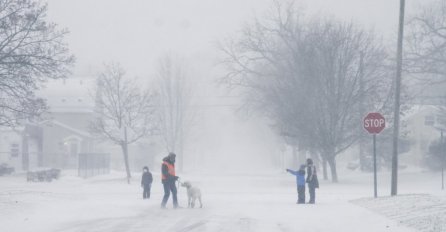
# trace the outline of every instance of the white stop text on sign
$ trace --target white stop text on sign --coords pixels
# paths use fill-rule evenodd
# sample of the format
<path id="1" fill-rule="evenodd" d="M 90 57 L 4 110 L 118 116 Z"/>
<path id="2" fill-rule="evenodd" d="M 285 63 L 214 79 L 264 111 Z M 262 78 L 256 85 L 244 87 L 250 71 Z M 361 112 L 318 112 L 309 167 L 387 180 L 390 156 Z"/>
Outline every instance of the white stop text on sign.
<path id="1" fill-rule="evenodd" d="M 365 119 L 364 122 L 364 126 L 367 128 L 371 127 L 373 128 L 377 128 L 384 127 L 385 123 L 385 120 L 383 119 Z"/>

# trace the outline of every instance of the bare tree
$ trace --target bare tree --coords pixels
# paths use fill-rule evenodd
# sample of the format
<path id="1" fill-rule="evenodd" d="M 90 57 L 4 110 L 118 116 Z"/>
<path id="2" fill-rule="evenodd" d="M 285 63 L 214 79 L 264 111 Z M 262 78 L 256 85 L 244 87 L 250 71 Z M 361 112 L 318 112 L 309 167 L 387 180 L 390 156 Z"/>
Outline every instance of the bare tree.
<path id="1" fill-rule="evenodd" d="M 105 66 L 104 70 L 98 77 L 98 86 L 96 98 L 97 110 L 97 119 L 91 123 L 91 132 L 102 138 L 120 146 L 122 150 L 127 177 L 129 183 L 131 176 L 129 165 L 129 161 L 128 146 L 142 138 L 149 135 L 154 129 L 155 119 L 154 94 L 147 90 L 141 89 L 136 81 L 125 76 L 125 70 L 118 64 L 110 64 Z"/>
<path id="2" fill-rule="evenodd" d="M 416 14 L 409 17 L 407 24 L 406 44 L 404 53 L 405 55 L 405 65 L 404 69 L 412 73 L 424 74 L 420 76 L 428 77 L 427 81 L 430 83 L 446 82 L 446 0 L 436 0 L 433 2 L 428 4 Z"/>
<path id="3" fill-rule="evenodd" d="M 373 33 L 364 30 L 352 23 L 346 23 L 330 19 L 314 18 L 310 20 L 305 19 L 292 1 L 285 3 L 275 0 L 275 6 L 263 20 L 257 20 L 243 29 L 240 39 L 227 41 L 221 48 L 226 56 L 225 62 L 230 70 L 224 79 L 228 84 L 246 88 L 248 103 L 271 119 L 280 133 L 295 139 L 296 143 L 311 151 L 318 151 L 324 161 L 329 164 L 333 181 L 338 182 L 335 157 L 357 141 L 357 128 L 361 126 L 357 111 L 360 101 L 377 92 L 380 86 L 388 91 L 390 84 L 386 81 L 387 73 L 385 68 L 386 52 Z M 379 97 L 368 99 L 368 103 L 372 108 L 383 104 L 383 93 L 377 93 Z"/>
<path id="4" fill-rule="evenodd" d="M 159 91 L 158 100 L 159 108 L 158 113 L 159 125 L 159 129 L 165 145 L 166 152 L 174 152 L 181 155 L 178 164 L 179 169 L 182 170 L 184 161 L 184 148 L 187 136 L 192 125 L 194 113 L 190 107 L 192 98 L 192 87 L 185 64 L 179 58 L 172 55 L 166 55 L 159 60 L 157 80 Z"/>
<path id="5" fill-rule="evenodd" d="M 74 60 L 73 56 L 69 54 L 67 46 L 63 40 L 68 31 L 63 29 L 58 31 L 56 24 L 46 21 L 47 5 L 34 0 L 0 0 L 0 125 L 9 126 L 14 126 L 20 123 L 21 120 L 35 117 L 40 115 L 46 108 L 45 102 L 41 99 L 35 96 L 34 92 L 41 87 L 42 82 L 50 78 L 58 78 L 65 77 L 69 70 L 68 69 Z"/>

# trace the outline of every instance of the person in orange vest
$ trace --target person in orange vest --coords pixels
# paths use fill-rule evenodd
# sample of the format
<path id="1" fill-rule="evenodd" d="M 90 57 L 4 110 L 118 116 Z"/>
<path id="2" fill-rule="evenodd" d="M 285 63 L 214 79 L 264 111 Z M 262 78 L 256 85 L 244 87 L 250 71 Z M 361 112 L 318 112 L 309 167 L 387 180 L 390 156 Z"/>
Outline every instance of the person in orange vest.
<path id="1" fill-rule="evenodd" d="M 169 198 L 170 194 L 172 191 L 173 207 L 178 209 L 177 190 L 175 183 L 179 178 L 175 173 L 175 162 L 176 154 L 175 154 L 171 152 L 168 156 L 163 159 L 161 170 L 162 183 L 164 188 L 164 196 L 161 204 L 161 208 L 166 208 L 166 204 Z"/>

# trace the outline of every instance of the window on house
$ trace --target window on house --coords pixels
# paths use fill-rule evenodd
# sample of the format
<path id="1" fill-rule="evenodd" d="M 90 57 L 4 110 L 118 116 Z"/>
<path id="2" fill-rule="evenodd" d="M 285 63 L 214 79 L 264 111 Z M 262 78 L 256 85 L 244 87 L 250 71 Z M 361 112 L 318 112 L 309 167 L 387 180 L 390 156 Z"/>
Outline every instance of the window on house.
<path id="1" fill-rule="evenodd" d="M 433 126 L 435 122 L 435 120 L 434 116 L 428 115 L 430 116 L 426 116 L 425 119 L 425 125 L 429 126 Z"/>
<path id="2" fill-rule="evenodd" d="M 437 118 L 437 123 L 443 126 L 446 126 L 446 115 L 442 114 L 443 115 L 438 115 Z"/>
<path id="3" fill-rule="evenodd" d="M 10 151 L 11 157 L 18 157 L 19 155 L 19 144 L 15 143 L 14 143 L 10 145 Z"/>

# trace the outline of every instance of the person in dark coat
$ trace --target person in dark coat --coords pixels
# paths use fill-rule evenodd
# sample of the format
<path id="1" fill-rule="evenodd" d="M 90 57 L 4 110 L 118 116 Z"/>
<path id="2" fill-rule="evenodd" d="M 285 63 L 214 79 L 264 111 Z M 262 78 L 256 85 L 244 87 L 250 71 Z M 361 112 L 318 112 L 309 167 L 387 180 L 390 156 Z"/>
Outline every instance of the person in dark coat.
<path id="1" fill-rule="evenodd" d="M 161 204 L 161 208 L 166 208 L 166 204 L 170 195 L 170 193 L 172 193 L 173 205 L 174 208 L 178 208 L 177 191 L 177 189 L 175 183 L 179 178 L 180 177 L 176 176 L 175 169 L 175 163 L 176 155 L 173 153 L 169 153 L 169 155 L 163 159 L 161 170 L 162 183 L 164 188 L 164 196 Z"/>
<path id="2" fill-rule="evenodd" d="M 292 170 L 290 169 L 286 169 L 286 171 L 296 176 L 296 182 L 297 186 L 298 198 L 297 204 L 305 204 L 305 165 L 301 165 L 299 170 L 297 171 Z"/>
<path id="3" fill-rule="evenodd" d="M 141 180 L 141 186 L 143 189 L 143 199 L 148 199 L 150 198 L 151 186 L 153 179 L 152 175 L 149 171 L 149 169 L 146 165 L 143 169 L 143 172 Z"/>
<path id="4" fill-rule="evenodd" d="M 306 181 L 308 184 L 309 191 L 310 197 L 309 204 L 315 204 L 315 197 L 316 199 L 315 193 L 315 189 L 318 188 L 319 188 L 319 184 L 317 176 L 316 168 L 313 163 L 313 160 L 309 158 L 308 160 L 307 158 L 307 177 Z"/>

